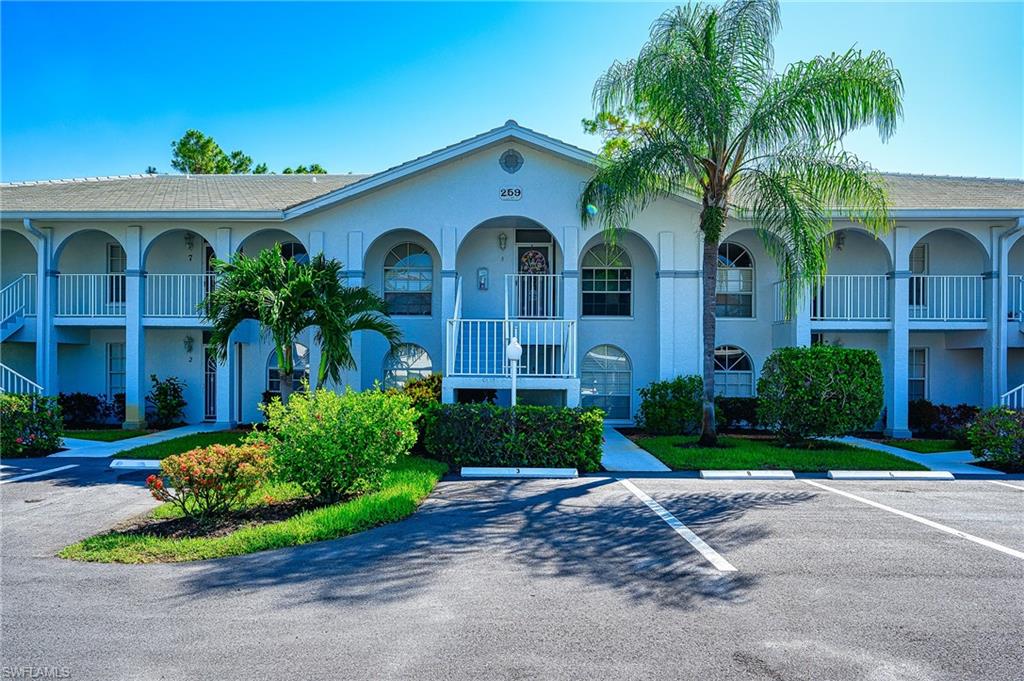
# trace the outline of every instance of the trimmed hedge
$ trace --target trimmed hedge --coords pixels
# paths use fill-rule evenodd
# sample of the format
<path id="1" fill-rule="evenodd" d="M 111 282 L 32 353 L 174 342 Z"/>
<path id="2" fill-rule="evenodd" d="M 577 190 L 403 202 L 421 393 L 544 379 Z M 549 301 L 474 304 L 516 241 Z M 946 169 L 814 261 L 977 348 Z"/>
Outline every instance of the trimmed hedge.
<path id="1" fill-rule="evenodd" d="M 875 351 L 826 345 L 808 347 L 792 347 L 776 349 L 765 362 L 758 383 L 758 419 L 782 441 L 789 443 L 799 442 L 811 437 L 839 436 L 871 428 L 876 422 L 883 407 L 883 379 L 880 361 Z"/>
<path id="2" fill-rule="evenodd" d="M 915 437 L 943 439 L 954 439 L 959 447 L 969 447 L 967 436 L 968 429 L 977 419 L 981 410 L 977 407 L 965 403 L 954 406 L 933 403 L 927 400 L 922 399 L 910 401 L 908 411 L 908 424 Z"/>
<path id="3" fill-rule="evenodd" d="M 970 444 L 972 453 L 976 458 L 993 464 L 1000 469 L 1010 472 L 1024 471 L 1024 413 L 1001 406 L 997 406 L 982 411 L 974 422 L 967 430 L 967 438 Z"/>
<path id="4" fill-rule="evenodd" d="M 603 411 L 596 409 L 568 408 L 541 406 L 498 407 L 490 403 L 473 404 L 440 404 L 430 409 L 424 416 L 425 447 L 431 457 L 454 466 L 547 467 L 572 467 L 584 472 L 599 471 L 603 438 Z"/>
<path id="5" fill-rule="evenodd" d="M 701 425 L 703 403 L 702 399 L 703 387 L 703 379 L 698 375 L 678 376 L 671 380 L 653 382 L 639 390 L 641 401 L 637 417 L 637 425 L 649 434 L 656 435 L 675 435 L 695 433 Z"/>
<path id="6" fill-rule="evenodd" d="M 717 426 L 733 429 L 744 428 L 757 428 L 760 423 L 757 412 L 759 400 L 755 397 L 734 397 L 718 396 L 715 400 Z"/>
<path id="7" fill-rule="evenodd" d="M 63 440 L 63 417 L 57 398 L 22 394 L 0 394 L 0 454 L 6 457 L 35 456 L 42 456 L 55 452 L 61 447 Z"/>

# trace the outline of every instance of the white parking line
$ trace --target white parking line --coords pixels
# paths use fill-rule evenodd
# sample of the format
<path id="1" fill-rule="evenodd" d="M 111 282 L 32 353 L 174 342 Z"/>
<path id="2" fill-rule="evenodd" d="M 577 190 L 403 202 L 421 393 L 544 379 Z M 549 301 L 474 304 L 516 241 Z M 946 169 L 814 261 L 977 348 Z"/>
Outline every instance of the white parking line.
<path id="1" fill-rule="evenodd" d="M 989 480 L 988 482 L 999 485 L 1022 491 L 1024 491 L 1024 486 L 1020 486 L 1004 482 L 999 481 Z"/>
<path id="2" fill-rule="evenodd" d="M 727 561 L 677 518 L 658 503 L 628 480 L 617 477 L 617 480 L 659 516 L 684 539 L 699 552 L 721 572 L 736 572 L 736 568 Z"/>
<path id="3" fill-rule="evenodd" d="M 956 529 L 898 509 L 822 484 L 806 479 L 802 481 L 816 487 L 900 516 L 952 535 L 959 537 L 1024 561 L 1024 553 Z"/>
<path id="4" fill-rule="evenodd" d="M 77 464 L 71 464 L 51 469 L 49 469 L 33 473 L 0 480 L 0 485 L 8 483 L 15 482 L 46 475 L 52 473 L 77 467 Z"/>

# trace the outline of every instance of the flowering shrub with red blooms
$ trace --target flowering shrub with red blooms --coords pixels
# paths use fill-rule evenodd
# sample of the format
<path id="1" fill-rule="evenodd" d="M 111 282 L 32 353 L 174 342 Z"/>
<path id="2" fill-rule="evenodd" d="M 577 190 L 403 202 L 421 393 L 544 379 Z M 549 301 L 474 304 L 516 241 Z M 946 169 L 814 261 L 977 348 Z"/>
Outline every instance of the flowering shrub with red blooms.
<path id="1" fill-rule="evenodd" d="M 5 394 L 0 394 L 0 455 L 5 457 L 40 456 L 55 452 L 61 447 L 63 440 L 63 421 L 61 408 L 56 398 L 24 394 Z"/>
<path id="2" fill-rule="evenodd" d="M 409 397 L 403 394 L 373 389 L 358 393 L 348 390 L 342 394 L 327 390 L 319 389 L 313 392 L 293 393 L 285 405 L 278 398 L 261 407 L 267 416 L 266 431 L 255 431 L 250 438 L 267 444 L 278 467 L 280 478 L 298 485 L 307 493 L 326 503 L 332 503 L 350 495 L 379 489 L 386 473 L 399 457 L 407 455 L 417 438 L 415 425 L 418 415 Z"/>
<path id="3" fill-rule="evenodd" d="M 154 498 L 160 501 L 174 503 L 186 517 L 204 517 L 226 512 L 240 505 L 270 477 L 274 470 L 274 464 L 266 446 L 257 443 L 240 445 L 216 445 L 192 450 L 165 458 L 161 463 L 161 475 L 149 475 L 146 482 Z"/>

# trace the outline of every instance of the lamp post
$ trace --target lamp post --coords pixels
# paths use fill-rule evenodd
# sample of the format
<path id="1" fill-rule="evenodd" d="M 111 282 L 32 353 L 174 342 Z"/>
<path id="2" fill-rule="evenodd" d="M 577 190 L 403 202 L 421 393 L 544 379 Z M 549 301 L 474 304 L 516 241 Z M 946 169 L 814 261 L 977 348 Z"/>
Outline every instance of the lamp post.
<path id="1" fill-rule="evenodd" d="M 523 350 L 517 338 L 512 336 L 506 348 L 507 357 L 511 364 L 511 407 L 516 406 L 517 398 L 517 382 L 518 364 L 522 357 Z"/>

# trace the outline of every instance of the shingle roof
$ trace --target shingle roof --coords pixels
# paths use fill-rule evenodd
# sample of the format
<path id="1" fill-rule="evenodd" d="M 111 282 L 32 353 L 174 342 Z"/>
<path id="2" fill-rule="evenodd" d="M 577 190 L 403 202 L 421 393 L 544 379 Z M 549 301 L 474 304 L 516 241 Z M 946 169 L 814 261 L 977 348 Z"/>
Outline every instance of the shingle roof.
<path id="1" fill-rule="evenodd" d="M 357 182 L 367 175 L 146 175 L 0 184 L 0 210 L 14 212 L 37 212 L 89 211 L 104 212 L 167 211 L 280 211 Z"/>
<path id="2" fill-rule="evenodd" d="M 888 187 L 890 203 L 896 209 L 954 210 L 959 209 L 1024 209 L 1024 181 L 1020 180 L 884 173 L 884 178 Z"/>

